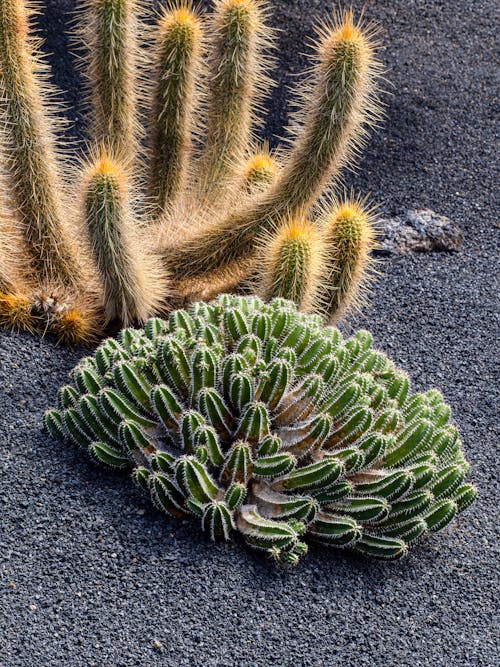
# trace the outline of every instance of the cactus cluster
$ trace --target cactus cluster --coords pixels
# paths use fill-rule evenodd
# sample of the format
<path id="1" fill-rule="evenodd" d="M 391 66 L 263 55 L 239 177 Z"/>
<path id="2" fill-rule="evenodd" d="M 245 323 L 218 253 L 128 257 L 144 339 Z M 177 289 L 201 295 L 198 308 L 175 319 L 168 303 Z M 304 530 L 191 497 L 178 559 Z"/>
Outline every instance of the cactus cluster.
<path id="1" fill-rule="evenodd" d="M 46 412 L 45 422 L 50 434 L 83 447 L 97 463 L 116 469 L 132 469 L 133 480 L 152 498 L 157 507 L 176 518 L 192 516 L 211 540 L 225 540 L 237 532 L 249 546 L 266 551 L 280 564 L 296 564 L 310 541 L 385 559 L 397 559 L 426 534 L 440 530 L 475 499 L 476 491 L 466 480 L 469 468 L 464 458 L 457 428 L 450 423 L 450 409 L 438 390 L 412 394 L 409 378 L 383 353 L 373 348 L 371 334 L 362 330 L 346 341 L 334 326 L 324 326 L 319 316 L 300 313 L 294 303 L 277 297 L 267 303 L 255 297 L 221 295 L 211 303 L 197 302 L 171 313 L 168 320 L 150 319 L 142 329 L 127 329 L 100 344 L 93 357 L 84 358 L 71 373 L 71 384 L 60 388 L 57 408 Z"/>
<path id="2" fill-rule="evenodd" d="M 362 301 L 371 273 L 370 251 L 374 244 L 372 212 L 359 197 L 337 197 L 341 168 L 352 166 L 370 124 L 380 116 L 375 87 L 379 73 L 373 27 L 356 20 L 349 10 L 319 26 L 309 68 L 295 97 L 289 147 L 272 150 L 257 140 L 262 102 L 269 90 L 272 42 L 266 0 L 214 0 L 213 15 L 205 16 L 187 0 L 173 0 L 149 18 L 147 5 L 137 0 L 87 0 L 79 9 L 83 72 L 88 81 L 89 117 L 88 140 L 81 151 L 68 144 L 59 130 L 63 110 L 48 81 L 46 64 L 33 28 L 31 0 L 1 0 L 0 15 L 0 324 L 51 331 L 68 342 L 83 342 L 124 326 L 144 324 L 147 319 L 226 292 L 293 299 L 303 312 L 317 312 L 332 321 Z"/>

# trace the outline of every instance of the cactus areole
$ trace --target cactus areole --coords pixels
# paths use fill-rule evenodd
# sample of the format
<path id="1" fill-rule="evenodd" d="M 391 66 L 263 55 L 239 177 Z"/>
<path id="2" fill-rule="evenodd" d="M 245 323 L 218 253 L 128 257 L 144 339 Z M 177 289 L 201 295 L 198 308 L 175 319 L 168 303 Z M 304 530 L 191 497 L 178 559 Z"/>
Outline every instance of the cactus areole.
<path id="1" fill-rule="evenodd" d="M 393 559 L 403 556 L 410 546 L 425 535 L 443 528 L 476 497 L 475 488 L 465 482 L 469 468 L 464 458 L 457 429 L 450 422 L 450 409 L 438 390 L 412 394 L 407 374 L 397 369 L 384 353 L 373 349 L 371 334 L 362 330 L 346 341 L 335 327 L 324 327 L 319 316 L 301 314 L 292 302 L 277 298 L 266 304 L 258 298 L 221 295 L 212 303 L 199 302 L 171 314 L 169 320 L 150 319 L 143 329 L 124 329 L 117 339 L 104 340 L 93 357 L 84 358 L 71 373 L 71 384 L 59 390 L 57 409 L 46 412 L 45 424 L 52 435 L 79 444 L 99 463 L 112 468 L 131 468 L 134 481 L 152 498 L 157 507 L 176 518 L 192 516 L 211 540 L 225 540 L 238 531 L 249 546 L 268 552 L 278 563 L 294 565 L 307 550 L 309 542 L 349 549 L 374 557 Z"/>

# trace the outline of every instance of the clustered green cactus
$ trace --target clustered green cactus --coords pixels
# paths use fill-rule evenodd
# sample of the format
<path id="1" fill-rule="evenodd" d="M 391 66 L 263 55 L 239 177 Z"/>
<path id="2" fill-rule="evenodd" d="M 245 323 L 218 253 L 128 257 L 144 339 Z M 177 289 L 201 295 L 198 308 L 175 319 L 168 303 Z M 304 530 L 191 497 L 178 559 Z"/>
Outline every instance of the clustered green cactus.
<path id="1" fill-rule="evenodd" d="M 272 32 L 267 25 L 268 6 L 265 0 L 214 0 L 214 12 L 208 19 L 187 0 L 172 0 L 149 21 L 147 4 L 134 0 L 86 0 L 80 9 L 82 58 L 89 91 L 89 142 L 77 156 L 58 131 L 63 111 L 47 79 L 47 67 L 32 27 L 33 8 L 28 0 L 0 0 L 0 324 L 51 331 L 68 342 L 83 342 L 128 325 L 143 324 L 148 318 L 224 292 L 290 298 L 304 311 L 317 312 L 332 320 L 363 301 L 363 288 L 372 276 L 370 254 L 375 242 L 371 211 L 359 198 L 336 199 L 330 196 L 344 166 L 351 167 L 371 123 L 379 117 L 375 86 L 379 73 L 372 27 L 356 22 L 350 10 L 318 28 L 310 68 L 296 96 L 290 146 L 273 151 L 257 140 L 261 104 L 270 87 Z"/>
<path id="2" fill-rule="evenodd" d="M 345 341 L 337 328 L 324 326 L 319 316 L 300 313 L 292 302 L 276 298 L 267 303 L 256 297 L 220 296 L 212 303 L 198 302 L 170 314 L 169 320 L 150 319 L 143 329 L 127 329 L 100 344 L 93 357 L 84 358 L 71 373 L 72 384 L 59 389 L 58 408 L 47 412 L 44 420 L 51 434 L 85 448 L 96 462 L 112 468 L 132 469 L 132 477 L 160 509 L 177 518 L 193 516 L 210 540 L 226 540 L 237 531 L 249 546 L 266 551 L 281 564 L 296 564 L 310 541 L 385 559 L 401 558 L 420 537 L 443 528 L 475 499 L 476 490 L 465 481 L 469 470 L 456 427 L 450 423 L 450 409 L 438 390 L 412 394 L 408 375 L 397 369 L 385 354 L 372 348 L 372 336 L 363 330 Z"/>

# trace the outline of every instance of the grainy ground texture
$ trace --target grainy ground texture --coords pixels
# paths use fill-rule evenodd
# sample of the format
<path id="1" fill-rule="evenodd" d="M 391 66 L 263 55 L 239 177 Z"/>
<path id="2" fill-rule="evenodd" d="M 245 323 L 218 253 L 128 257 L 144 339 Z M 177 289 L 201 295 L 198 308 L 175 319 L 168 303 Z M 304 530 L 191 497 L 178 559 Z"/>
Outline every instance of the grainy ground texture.
<path id="1" fill-rule="evenodd" d="M 498 522 L 495 513 L 499 490 L 495 430 L 495 340 L 498 336 L 497 290 L 499 237 L 495 232 L 495 103 L 495 17 L 493 0 L 366 0 L 366 15 L 383 25 L 384 57 L 393 86 L 384 129 L 371 138 L 359 175 L 347 181 L 371 193 L 388 216 L 410 208 L 431 208 L 461 224 L 466 240 L 459 254 L 421 254 L 385 261 L 370 311 L 349 325 L 370 327 L 379 346 L 410 372 L 416 388 L 442 387 L 453 408 L 480 493 L 477 503 L 449 529 L 419 546 L 401 563 L 383 564 L 315 547 L 294 573 L 276 571 L 272 564 L 236 545 L 207 545 L 191 525 L 174 523 L 155 510 L 127 479 L 96 469 L 72 447 L 53 442 L 41 429 L 41 417 L 80 355 L 27 335 L 0 334 L 1 433 L 0 664 L 5 667 L 238 666 L 491 666 L 498 663 Z M 286 117 L 284 86 L 305 66 L 304 53 L 314 17 L 328 13 L 332 3 L 324 0 L 276 0 L 273 20 L 280 28 L 279 85 L 271 104 L 270 132 L 281 133 Z M 74 4 L 61 0 L 49 0 L 40 21 L 60 87 L 70 90 L 77 86 L 63 33 Z"/>

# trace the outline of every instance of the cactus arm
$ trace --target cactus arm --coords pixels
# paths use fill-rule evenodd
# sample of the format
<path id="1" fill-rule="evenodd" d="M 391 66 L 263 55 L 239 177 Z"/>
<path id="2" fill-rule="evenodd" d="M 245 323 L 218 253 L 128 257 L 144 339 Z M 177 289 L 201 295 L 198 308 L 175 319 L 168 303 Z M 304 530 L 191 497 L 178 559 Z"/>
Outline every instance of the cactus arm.
<path id="1" fill-rule="evenodd" d="M 130 161 L 138 147 L 137 98 L 138 83 L 137 66 L 137 21 L 138 3 L 134 0 L 86 0 L 85 10 L 82 15 L 81 37 L 86 47 L 85 69 L 84 73 L 90 81 L 90 97 L 92 108 L 92 137 L 95 143 L 104 143 L 113 156 L 119 156 Z"/>
<path id="2" fill-rule="evenodd" d="M 262 256 L 258 259 L 261 265 L 260 276 L 260 285 L 256 288 L 265 300 L 269 300 L 275 297 L 285 298 L 295 302 L 300 309 L 306 311 L 312 307 L 318 287 L 323 257 L 323 249 L 319 232 L 314 225 L 306 220 L 298 220 L 290 221 L 276 232 L 274 236 L 264 242 Z"/>
<path id="3" fill-rule="evenodd" d="M 200 17 L 191 8 L 190 4 L 182 5 L 175 9 L 164 11 L 158 21 L 156 28 L 154 52 L 156 70 L 155 77 L 155 89 L 153 93 L 153 111 L 150 183 L 152 214 L 153 220 L 175 207 L 186 186 L 193 136 L 195 130 L 194 111 L 196 100 L 195 79 L 201 68 L 202 26 Z"/>
<path id="4" fill-rule="evenodd" d="M 321 309 L 333 323 L 338 321 L 347 311 L 360 308 L 366 301 L 367 290 L 375 274 L 374 261 L 370 254 L 376 246 L 374 225 L 372 212 L 364 206 L 362 201 L 346 200 L 325 213 L 322 220 L 322 235 L 326 250 L 322 271 L 322 277 L 318 298 Z"/>
<path id="5" fill-rule="evenodd" d="M 263 53 L 268 44 L 269 30 L 265 25 L 266 12 L 264 3 L 260 0 L 216 0 L 210 44 L 208 108 L 206 145 L 199 167 L 199 180 L 200 198 L 204 209 L 207 204 L 221 206 L 218 200 L 223 194 L 224 188 L 230 186 L 237 178 L 237 167 L 249 146 L 252 136 L 252 129 L 256 121 L 256 109 L 268 86 L 263 63 L 270 60 Z"/>
<path id="6" fill-rule="evenodd" d="M 129 189 L 128 176 L 124 168 L 103 150 L 86 168 L 83 180 L 83 214 L 87 223 L 89 237 L 98 273 L 103 287 L 105 316 L 107 323 L 116 322 L 125 325 L 135 322 L 145 321 L 154 311 L 158 304 L 161 291 L 161 276 L 144 239 L 139 239 L 137 231 L 134 226 L 129 205 Z"/>
<path id="7" fill-rule="evenodd" d="M 17 223 L 23 236 L 31 267 L 42 289 L 49 289 L 55 285 L 80 289 L 82 275 L 72 246 L 70 233 L 65 224 L 61 196 L 61 183 L 56 164 L 56 148 L 54 134 L 50 125 L 49 107 L 46 100 L 51 94 L 44 79 L 46 67 L 42 62 L 30 26 L 32 11 L 24 0 L 5 0 L 0 3 L 0 113 L 1 156 L 7 175 Z"/>

